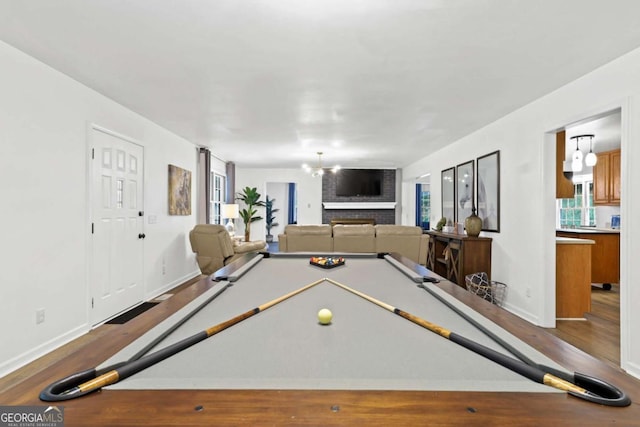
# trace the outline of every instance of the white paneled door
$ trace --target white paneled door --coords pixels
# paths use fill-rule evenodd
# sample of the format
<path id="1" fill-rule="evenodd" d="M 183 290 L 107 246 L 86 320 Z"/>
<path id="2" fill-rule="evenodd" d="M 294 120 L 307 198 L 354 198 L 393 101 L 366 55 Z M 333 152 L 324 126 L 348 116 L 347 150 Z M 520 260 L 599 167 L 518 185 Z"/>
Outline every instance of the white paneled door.
<path id="1" fill-rule="evenodd" d="M 91 320 L 94 325 L 140 302 L 144 298 L 143 275 L 144 226 L 143 195 L 143 147 L 124 137 L 93 126 L 90 131 L 91 205 L 91 254 L 89 277 L 91 300 Z"/>

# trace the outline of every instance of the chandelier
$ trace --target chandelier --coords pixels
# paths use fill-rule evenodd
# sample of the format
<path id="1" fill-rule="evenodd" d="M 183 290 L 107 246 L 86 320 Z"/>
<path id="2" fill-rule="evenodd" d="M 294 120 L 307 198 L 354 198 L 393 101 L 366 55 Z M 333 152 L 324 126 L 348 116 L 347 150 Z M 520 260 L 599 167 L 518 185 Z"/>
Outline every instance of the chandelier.
<path id="1" fill-rule="evenodd" d="M 322 165 L 322 158 L 323 152 L 317 152 L 318 158 L 318 163 L 316 167 L 312 167 L 307 164 L 303 164 L 302 167 L 306 172 L 311 174 L 313 178 L 314 177 L 323 176 L 325 171 Z M 330 169 L 331 172 L 336 173 L 341 167 L 337 165 Z"/>
<path id="2" fill-rule="evenodd" d="M 589 138 L 589 152 L 584 158 L 584 164 L 587 166 L 594 166 L 597 162 L 597 158 L 596 154 L 592 150 L 592 144 L 594 136 L 593 134 L 586 134 L 580 135 L 573 136 L 569 139 L 576 139 L 576 150 L 572 156 L 571 168 L 573 172 L 578 172 L 582 171 L 583 167 L 583 154 L 579 147 L 579 140 L 582 138 Z"/>

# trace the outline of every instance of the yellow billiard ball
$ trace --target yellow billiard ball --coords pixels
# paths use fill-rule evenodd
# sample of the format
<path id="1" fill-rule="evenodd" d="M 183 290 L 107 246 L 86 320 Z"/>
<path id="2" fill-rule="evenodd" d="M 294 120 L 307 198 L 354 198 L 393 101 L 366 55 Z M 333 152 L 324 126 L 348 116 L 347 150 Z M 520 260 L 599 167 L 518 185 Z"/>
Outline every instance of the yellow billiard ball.
<path id="1" fill-rule="evenodd" d="M 332 312 L 328 309 L 324 308 L 318 311 L 318 319 L 319 323 L 323 325 L 327 325 L 331 323 L 332 319 Z"/>

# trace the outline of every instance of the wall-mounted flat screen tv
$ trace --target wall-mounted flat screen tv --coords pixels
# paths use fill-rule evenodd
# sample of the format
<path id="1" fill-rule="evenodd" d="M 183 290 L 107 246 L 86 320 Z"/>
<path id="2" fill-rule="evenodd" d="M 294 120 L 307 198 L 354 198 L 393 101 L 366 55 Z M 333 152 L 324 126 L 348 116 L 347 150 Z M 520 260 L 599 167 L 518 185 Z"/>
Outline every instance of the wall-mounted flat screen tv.
<path id="1" fill-rule="evenodd" d="M 342 169 L 338 171 L 336 179 L 336 196 L 379 196 L 382 194 L 383 170 L 375 169 Z"/>

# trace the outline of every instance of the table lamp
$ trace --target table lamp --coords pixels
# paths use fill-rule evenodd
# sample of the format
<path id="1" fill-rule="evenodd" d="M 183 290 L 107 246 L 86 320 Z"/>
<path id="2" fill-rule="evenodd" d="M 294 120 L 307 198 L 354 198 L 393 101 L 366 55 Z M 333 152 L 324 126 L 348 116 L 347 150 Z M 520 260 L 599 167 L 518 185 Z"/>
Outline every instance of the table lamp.
<path id="1" fill-rule="evenodd" d="M 223 219 L 227 219 L 227 223 L 225 225 L 226 230 L 228 231 L 229 235 L 233 237 L 235 233 L 234 219 L 239 217 L 239 204 L 223 204 L 221 208 L 221 216 Z"/>

